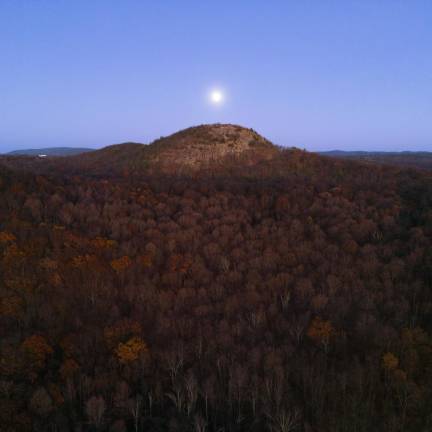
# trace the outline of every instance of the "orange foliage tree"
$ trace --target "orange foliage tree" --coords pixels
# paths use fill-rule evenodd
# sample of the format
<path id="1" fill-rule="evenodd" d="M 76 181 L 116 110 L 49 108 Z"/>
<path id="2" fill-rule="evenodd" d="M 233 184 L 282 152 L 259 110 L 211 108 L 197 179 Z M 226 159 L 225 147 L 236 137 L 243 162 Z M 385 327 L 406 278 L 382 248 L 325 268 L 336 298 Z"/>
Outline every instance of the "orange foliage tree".
<path id="1" fill-rule="evenodd" d="M 127 256 L 122 257 L 111 261 L 111 266 L 115 272 L 119 274 L 123 272 L 128 268 L 130 267 L 132 263 L 131 259 Z"/>
<path id="2" fill-rule="evenodd" d="M 16 237 L 11 233 L 5 231 L 1 231 L 0 234 L 0 243 L 5 243 L 12 242 L 16 240 Z"/>
<path id="3" fill-rule="evenodd" d="M 148 348 L 144 341 L 140 338 L 135 336 L 131 338 L 124 343 L 120 342 L 118 346 L 115 351 L 116 354 L 120 362 L 124 364 L 135 361 L 142 355 L 148 352 Z"/>

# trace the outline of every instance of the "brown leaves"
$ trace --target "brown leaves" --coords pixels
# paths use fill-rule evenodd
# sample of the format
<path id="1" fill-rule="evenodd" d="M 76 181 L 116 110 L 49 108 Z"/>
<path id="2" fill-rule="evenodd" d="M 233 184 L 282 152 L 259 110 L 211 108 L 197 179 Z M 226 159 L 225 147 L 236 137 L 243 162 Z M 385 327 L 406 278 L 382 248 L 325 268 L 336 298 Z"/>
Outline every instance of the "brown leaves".
<path id="1" fill-rule="evenodd" d="M 392 371 L 397 369 L 399 365 L 399 360 L 393 353 L 389 352 L 388 352 L 384 354 L 382 358 L 382 362 L 384 369 L 389 370 L 387 371 Z"/>
<path id="2" fill-rule="evenodd" d="M 3 261 L 3 265 L 8 266 L 16 264 L 22 261 L 25 257 L 25 253 L 20 249 L 18 247 L 15 243 L 13 243 L 8 246 L 4 252 Z"/>
<path id="3" fill-rule="evenodd" d="M 17 276 L 12 278 L 5 278 L 4 281 L 5 285 L 11 290 L 18 293 L 25 295 L 32 294 L 35 290 L 36 286 L 34 280 L 31 280 L 26 277 Z"/>
<path id="4" fill-rule="evenodd" d="M 168 267 L 171 272 L 187 273 L 187 272 L 192 265 L 193 263 L 192 257 L 188 256 L 184 256 L 179 254 L 175 254 L 177 255 L 172 255 L 169 260 Z"/>
<path id="5" fill-rule="evenodd" d="M 0 243 L 7 243 L 16 241 L 16 237 L 13 234 L 6 231 L 0 231 Z"/>
<path id="6" fill-rule="evenodd" d="M 140 265 L 146 268 L 150 268 L 153 264 L 153 255 L 149 254 L 145 254 L 138 257 L 137 260 Z"/>
<path id="7" fill-rule="evenodd" d="M 37 369 L 44 367 L 46 360 L 49 355 L 53 353 L 53 350 L 44 337 L 40 335 L 35 334 L 25 339 L 22 344 L 21 347 L 23 351 L 26 355 L 31 364 L 29 366 L 34 367 Z"/>
<path id="8" fill-rule="evenodd" d="M 320 317 L 315 317 L 311 323 L 309 327 L 307 332 L 307 336 L 315 342 L 315 343 L 323 345 L 325 349 L 327 349 L 331 339 L 336 335 L 336 331 L 330 321 L 326 320 L 322 320 Z"/>
<path id="9" fill-rule="evenodd" d="M 119 274 L 123 273 L 124 271 L 132 265 L 132 263 L 131 259 L 127 256 L 123 256 L 123 257 L 113 260 L 112 260 L 110 264 L 114 271 Z"/>
<path id="10" fill-rule="evenodd" d="M 391 352 L 386 352 L 382 357 L 382 365 L 386 373 L 386 376 L 391 379 L 391 383 L 394 385 L 398 385 L 403 384 L 407 381 L 407 373 L 400 367 L 400 363 L 399 359 L 396 355 Z"/>
<path id="11" fill-rule="evenodd" d="M 88 266 L 94 266 L 98 263 L 98 259 L 96 256 L 87 254 L 85 255 L 81 255 L 75 256 L 72 260 L 72 266 L 76 268 L 80 269 L 84 268 Z"/>
<path id="12" fill-rule="evenodd" d="M 7 377 L 16 375 L 21 372 L 23 365 L 24 359 L 21 351 L 15 347 L 10 345 L 5 345 L 7 346 L 0 347 L 0 374 Z"/>
<path id="13" fill-rule="evenodd" d="M 94 248 L 103 250 L 107 250 L 112 249 L 117 246 L 117 242 L 116 241 L 105 238 L 99 237 L 94 238 L 96 239 L 91 240 L 91 244 Z"/>
<path id="14" fill-rule="evenodd" d="M 13 318 L 22 318 L 24 314 L 24 308 L 25 304 L 23 299 L 17 296 L 11 296 L 0 299 L 0 315 Z"/>
<path id="15" fill-rule="evenodd" d="M 44 258 L 39 261 L 39 265 L 44 269 L 48 271 L 52 271 L 57 269 L 58 267 L 58 261 L 48 258 Z"/>
<path id="16" fill-rule="evenodd" d="M 78 364 L 75 360 L 71 358 L 67 358 L 62 364 L 60 368 L 60 374 L 63 380 L 65 381 L 70 378 L 72 378 L 79 369 L 79 365 Z"/>

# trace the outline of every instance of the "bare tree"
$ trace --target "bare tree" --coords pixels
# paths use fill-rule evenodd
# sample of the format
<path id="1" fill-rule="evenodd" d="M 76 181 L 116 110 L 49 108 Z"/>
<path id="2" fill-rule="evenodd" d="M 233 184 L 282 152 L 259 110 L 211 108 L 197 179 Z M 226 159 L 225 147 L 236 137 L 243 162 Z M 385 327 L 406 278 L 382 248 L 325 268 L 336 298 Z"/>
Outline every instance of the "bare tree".
<path id="1" fill-rule="evenodd" d="M 103 417 L 106 409 L 106 405 L 105 401 L 102 396 L 93 396 L 86 402 L 86 412 L 89 419 L 90 423 L 98 427 L 102 424 Z"/>
<path id="2" fill-rule="evenodd" d="M 196 415 L 194 419 L 194 422 L 195 432 L 206 432 L 207 428 L 207 423 L 203 417 L 199 415 Z"/>
<path id="3" fill-rule="evenodd" d="M 193 371 L 188 371 L 188 372 L 185 378 L 186 398 L 186 408 L 188 416 L 190 416 L 195 407 L 197 399 L 198 393 L 198 387 L 196 379 L 192 372 Z"/>
<path id="4" fill-rule="evenodd" d="M 173 386 L 173 391 L 168 393 L 166 393 L 166 395 L 174 404 L 178 412 L 182 412 L 185 402 L 185 396 L 182 387 L 179 383 L 175 383 Z"/>
<path id="5" fill-rule="evenodd" d="M 269 427 L 272 432 L 291 432 L 296 430 L 299 425 L 300 417 L 300 412 L 296 409 L 287 411 L 285 410 L 280 410 L 277 414 L 273 415 L 268 415 L 270 422 Z"/>
<path id="6" fill-rule="evenodd" d="M 128 409 L 132 416 L 133 415 L 135 432 L 138 432 L 139 422 L 143 399 L 141 395 L 138 395 L 134 398 L 129 399 L 127 403 Z"/>

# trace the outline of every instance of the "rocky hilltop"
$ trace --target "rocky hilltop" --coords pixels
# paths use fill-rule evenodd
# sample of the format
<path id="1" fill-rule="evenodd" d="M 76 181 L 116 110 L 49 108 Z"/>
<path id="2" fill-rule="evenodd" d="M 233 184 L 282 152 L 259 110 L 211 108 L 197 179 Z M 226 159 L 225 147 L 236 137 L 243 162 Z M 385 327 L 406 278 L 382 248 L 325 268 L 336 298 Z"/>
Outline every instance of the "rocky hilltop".
<path id="1" fill-rule="evenodd" d="M 277 152 L 277 148 L 269 141 L 260 135 L 252 129 L 248 129 L 237 125 L 227 124 L 214 124 L 212 125 L 203 125 L 186 129 L 176 133 L 168 137 L 157 140 L 150 145 L 151 159 L 154 162 L 165 166 L 173 164 L 191 167 L 200 167 L 207 164 L 221 161 L 228 157 L 239 157 L 247 154 L 256 156 L 267 159 L 272 157 Z"/>

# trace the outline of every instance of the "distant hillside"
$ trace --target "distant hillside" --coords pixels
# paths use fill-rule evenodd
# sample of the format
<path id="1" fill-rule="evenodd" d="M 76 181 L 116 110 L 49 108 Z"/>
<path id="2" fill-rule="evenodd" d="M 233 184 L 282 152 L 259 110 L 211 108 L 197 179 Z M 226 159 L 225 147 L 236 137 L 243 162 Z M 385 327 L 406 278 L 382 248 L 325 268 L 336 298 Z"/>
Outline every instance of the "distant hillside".
<path id="1" fill-rule="evenodd" d="M 9 155 L 14 155 L 19 156 L 23 155 L 34 156 L 42 155 L 51 156 L 67 156 L 76 155 L 92 151 L 95 149 L 85 148 L 61 147 L 54 147 L 50 148 L 30 149 L 18 150 L 7 153 Z"/>
<path id="2" fill-rule="evenodd" d="M 332 150 L 334 151 L 319 152 L 321 155 L 340 158 L 361 160 L 367 162 L 394 165 L 404 167 L 417 168 L 429 170 L 432 170 L 432 152 L 412 152 L 408 151 L 398 152 L 378 152 L 356 151 L 350 151 Z"/>

